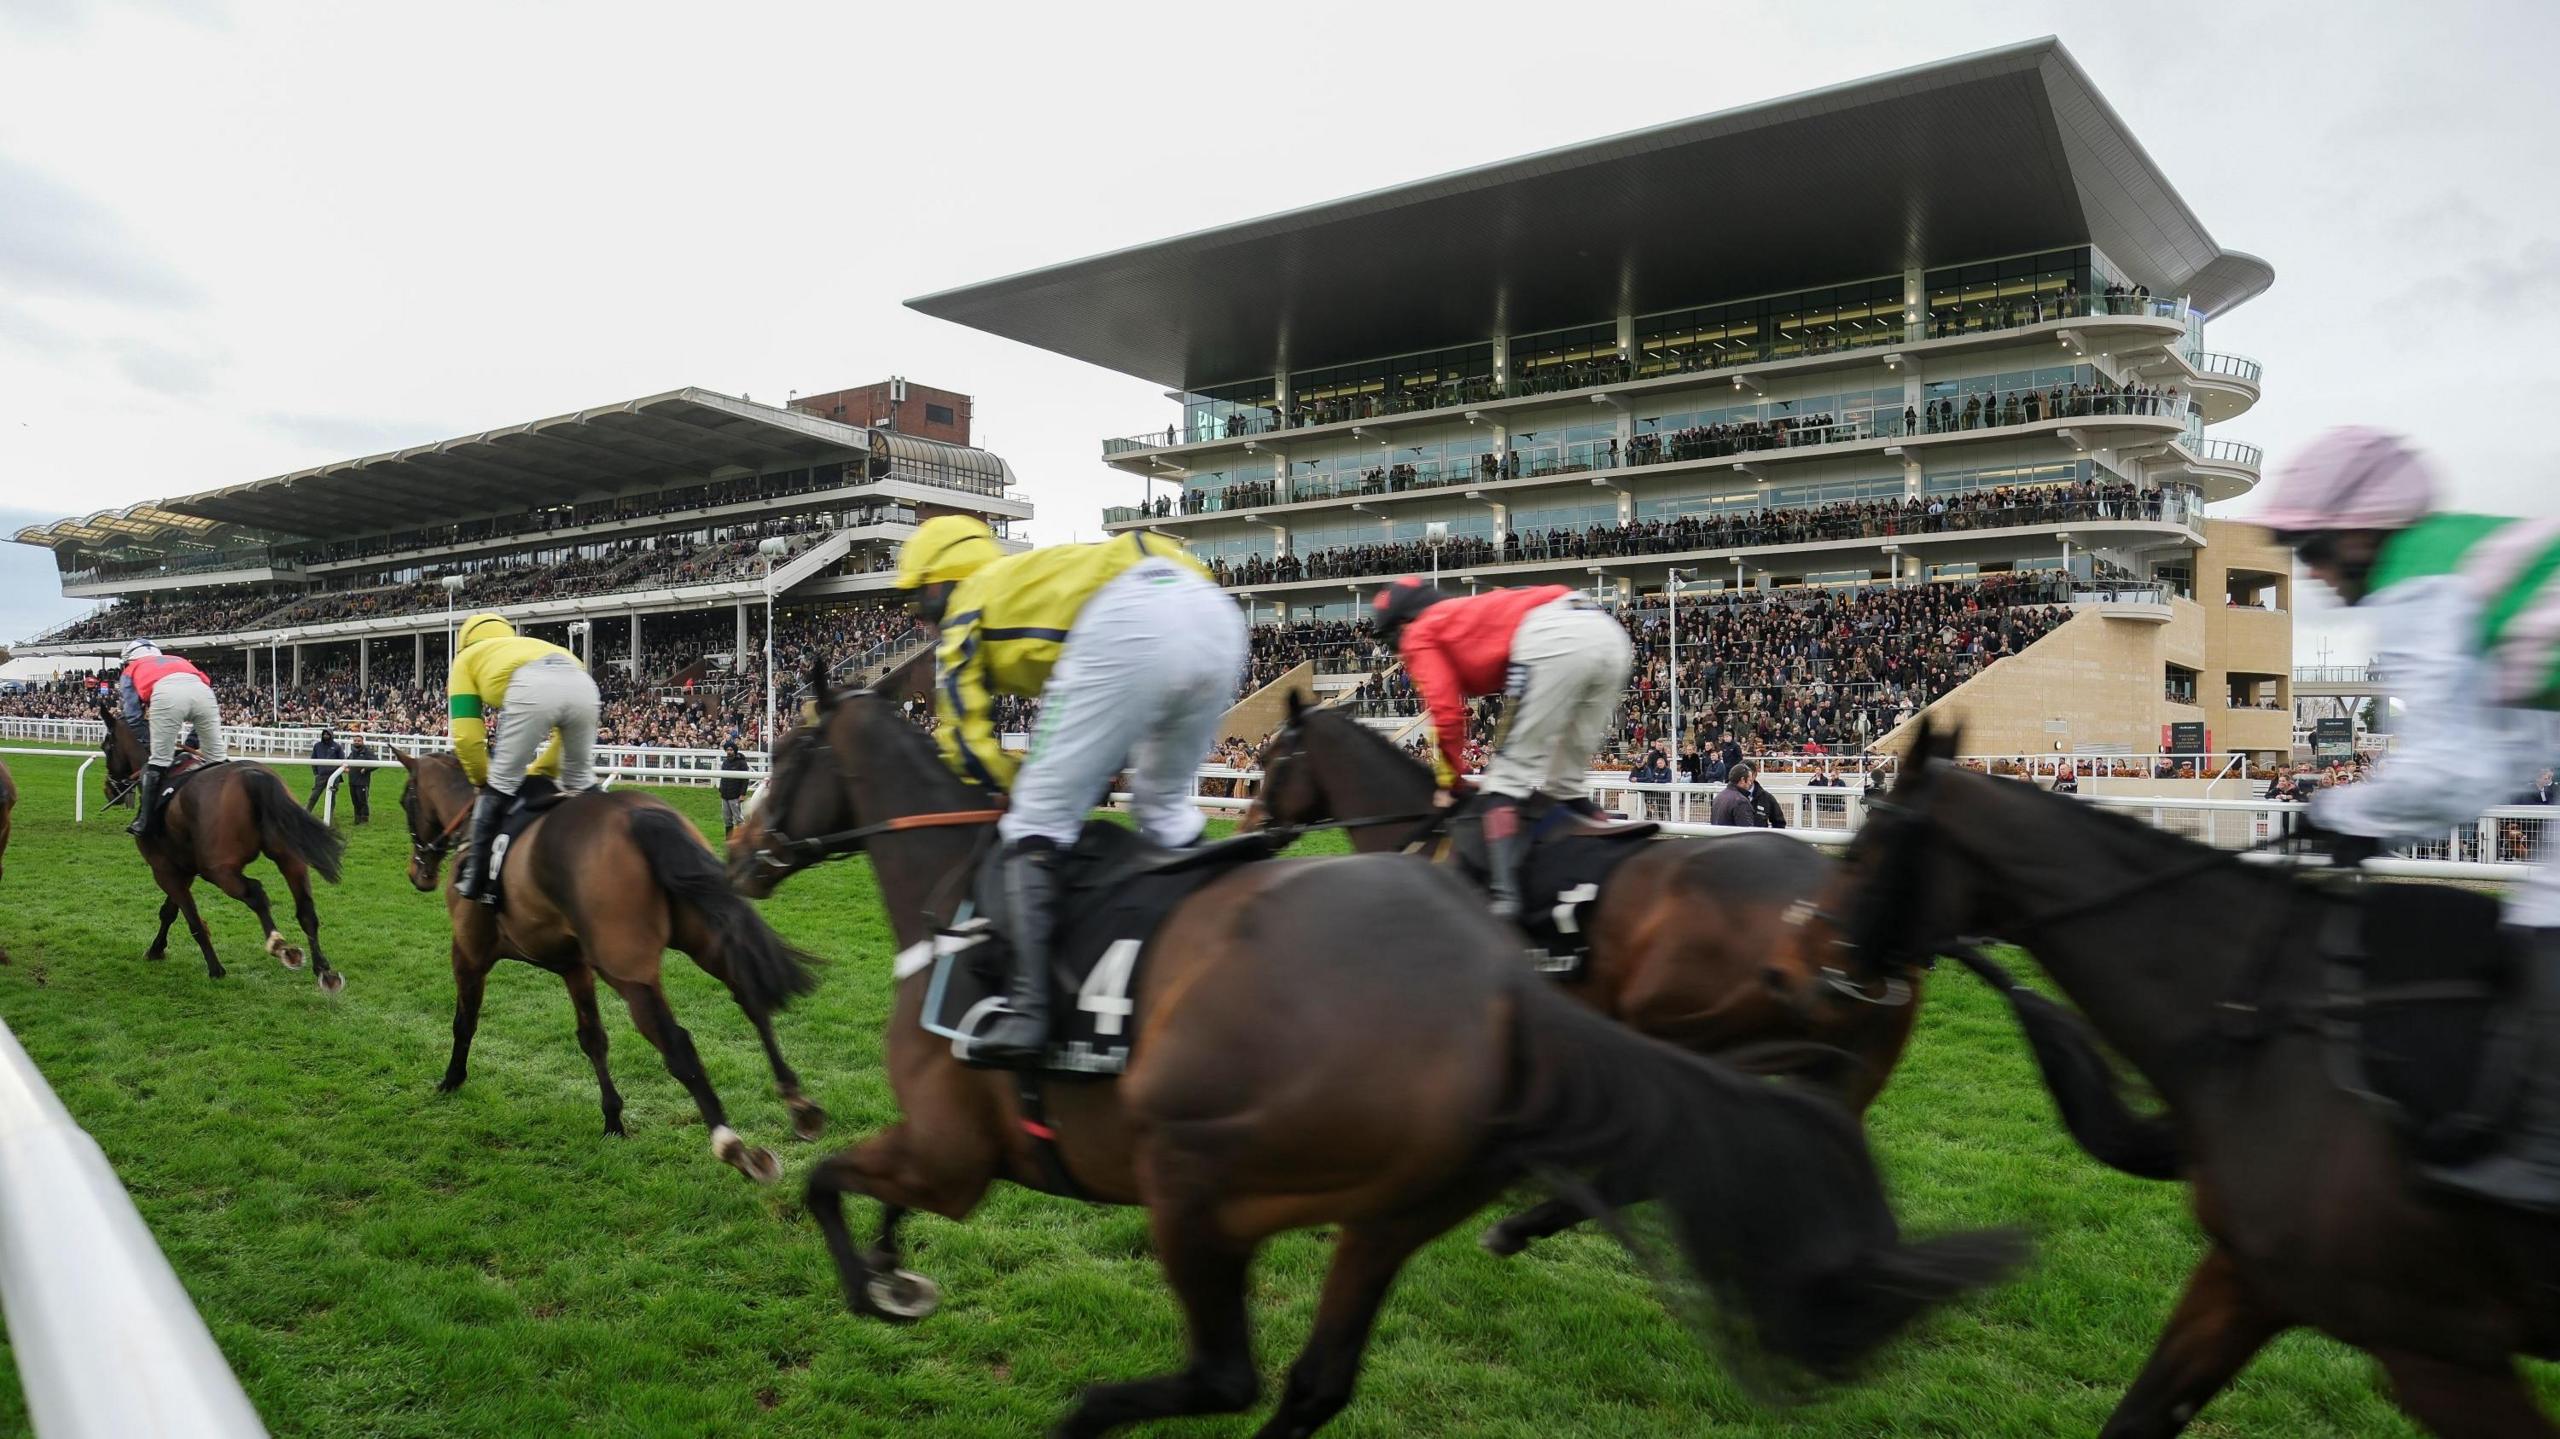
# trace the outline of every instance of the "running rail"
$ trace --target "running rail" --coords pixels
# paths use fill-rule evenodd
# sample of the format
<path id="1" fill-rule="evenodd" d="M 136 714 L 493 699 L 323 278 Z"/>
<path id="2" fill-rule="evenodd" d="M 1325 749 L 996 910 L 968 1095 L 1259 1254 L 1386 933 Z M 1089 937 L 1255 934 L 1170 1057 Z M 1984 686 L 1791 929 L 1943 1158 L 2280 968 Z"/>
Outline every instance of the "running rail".
<path id="1" fill-rule="evenodd" d="M 0 1304 L 34 1432 L 42 1439 L 128 1439 L 180 1435 L 220 1439 L 258 1439 L 267 1431 L 96 1142 L 76 1125 L 14 1035 L 0 1021 Z"/>

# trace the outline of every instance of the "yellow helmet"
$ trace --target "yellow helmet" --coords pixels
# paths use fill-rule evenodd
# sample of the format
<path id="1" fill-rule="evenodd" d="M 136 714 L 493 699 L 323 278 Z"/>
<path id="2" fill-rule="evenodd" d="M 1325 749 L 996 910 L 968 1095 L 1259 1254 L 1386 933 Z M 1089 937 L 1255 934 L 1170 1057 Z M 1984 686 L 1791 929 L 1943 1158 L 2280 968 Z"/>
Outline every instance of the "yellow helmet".
<path id="1" fill-rule="evenodd" d="M 912 590 L 936 583 L 963 579 L 1003 554 L 990 526 L 974 516 L 947 514 L 927 519 L 899 550 L 896 585 L 903 590 Z"/>
<path id="2" fill-rule="evenodd" d="M 466 619 L 457 631 L 456 646 L 457 652 L 482 641 L 515 637 L 516 632 L 511 623 L 494 612 L 482 612 Z"/>

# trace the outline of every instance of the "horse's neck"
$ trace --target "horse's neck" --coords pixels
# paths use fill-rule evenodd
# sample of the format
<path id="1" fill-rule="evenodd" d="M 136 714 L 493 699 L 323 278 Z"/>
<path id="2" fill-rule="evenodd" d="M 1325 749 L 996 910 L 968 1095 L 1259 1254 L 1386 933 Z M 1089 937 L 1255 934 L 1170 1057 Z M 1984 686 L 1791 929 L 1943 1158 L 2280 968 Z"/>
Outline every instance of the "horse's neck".
<path id="1" fill-rule="evenodd" d="M 926 827 L 875 836 L 864 845 L 901 951 L 927 940 L 974 885 L 971 860 L 979 851 L 984 825 Z M 986 808 L 986 800 L 948 776 L 939 755 L 927 748 L 903 757 L 907 764 L 866 767 L 866 782 L 847 786 L 851 823 L 858 828 L 910 815 L 958 812 Z M 909 776 L 909 783 L 892 785 L 890 776 Z"/>
<path id="2" fill-rule="evenodd" d="M 1427 807 L 1438 784 L 1428 767 L 1414 761 L 1387 742 L 1363 730 L 1346 736 L 1338 777 L 1328 784 L 1334 813 L 1340 819 L 1363 819 Z M 1397 848 L 1407 836 L 1403 828 L 1392 825 L 1363 825 L 1349 831 L 1354 849 L 1368 854 Z"/>

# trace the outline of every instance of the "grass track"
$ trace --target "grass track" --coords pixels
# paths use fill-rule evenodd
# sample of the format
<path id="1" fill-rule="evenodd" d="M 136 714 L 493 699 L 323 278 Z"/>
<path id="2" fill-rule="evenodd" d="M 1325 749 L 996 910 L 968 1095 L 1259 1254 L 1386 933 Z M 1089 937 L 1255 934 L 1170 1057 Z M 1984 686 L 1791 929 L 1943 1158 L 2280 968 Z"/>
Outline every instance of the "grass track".
<path id="1" fill-rule="evenodd" d="M 157 894 L 116 822 L 70 823 L 71 762 L 11 757 L 24 797 L 0 895 L 0 1012 L 107 1152 L 275 1433 L 336 1436 L 652 1435 L 1009 1436 L 1042 1432 L 1082 1384 L 1171 1368 L 1181 1334 L 1138 1211 L 1098 1210 L 1002 1187 L 970 1225 L 912 1220 L 913 1262 L 946 1286 L 944 1311 L 903 1331 L 845 1315 L 820 1244 L 792 1198 L 816 1148 L 792 1143 L 748 1024 L 713 982 L 670 955 L 669 993 L 742 1133 L 784 1156 L 785 1185 L 760 1192 L 714 1161 L 690 1103 L 622 1014 L 606 1009 L 631 1138 L 608 1142 L 559 982 L 518 963 L 493 974 L 467 1088 L 438 1097 L 452 1004 L 441 906 L 406 886 L 395 772 L 376 781 L 376 823 L 356 832 L 345 885 L 320 892 L 325 941 L 350 985 L 335 1001 L 262 956 L 245 909 L 199 889 L 232 978 L 211 983 L 181 931 L 165 964 L 144 964 Z M 1507 1264 L 1479 1253 L 1464 1227 L 1419 1256 L 1385 1312 L 1356 1403 L 1328 1432 L 1351 1436 L 2010 1436 L 2093 1435 L 2136 1369 L 2199 1246 L 2179 1191 L 2109 1175 L 2068 1148 L 1997 1001 L 1952 973 L 1931 992 L 1913 1051 L 1871 1119 L 1902 1212 L 1917 1229 L 2023 1223 L 2039 1236 L 2041 1262 L 2019 1282 L 1960 1307 L 1890 1354 L 1865 1385 L 1786 1412 L 1759 1409 L 1708 1368 L 1622 1256 L 1602 1239 L 1568 1235 Z M 778 1020 L 780 1040 L 844 1144 L 894 1117 L 877 1057 L 891 948 L 868 874 L 857 861 L 793 881 L 766 910 L 788 936 L 832 960 L 820 992 Z M 2297 1334 L 2278 1343 L 2190 1431 L 2209 1436 L 2408 1435 L 2361 1355 Z M 1267 1399 L 1308 1326 L 1325 1251 L 1313 1235 L 1276 1241 L 1256 1271 L 1254 1310 Z M 11 1369 L 0 1375 L 0 1435 L 27 1428 Z M 717 804 L 705 791 L 668 792 L 701 827 L 716 831 Z M 1233 1436 L 1253 1425 L 1225 1419 L 1144 1431 Z"/>

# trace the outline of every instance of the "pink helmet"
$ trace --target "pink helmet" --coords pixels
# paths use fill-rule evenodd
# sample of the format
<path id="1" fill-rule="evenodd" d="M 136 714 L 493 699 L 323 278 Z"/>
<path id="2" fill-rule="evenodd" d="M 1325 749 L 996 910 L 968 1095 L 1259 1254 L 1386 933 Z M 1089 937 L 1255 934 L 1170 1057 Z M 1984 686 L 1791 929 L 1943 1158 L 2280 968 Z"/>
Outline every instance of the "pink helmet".
<path id="1" fill-rule="evenodd" d="M 2274 478 L 2267 508 L 2252 519 L 2278 532 L 2395 529 L 2414 524 L 2434 507 L 2436 484 L 2431 467 L 2402 437 L 2367 427 L 2345 426 L 2326 431 L 2297 452 Z"/>

